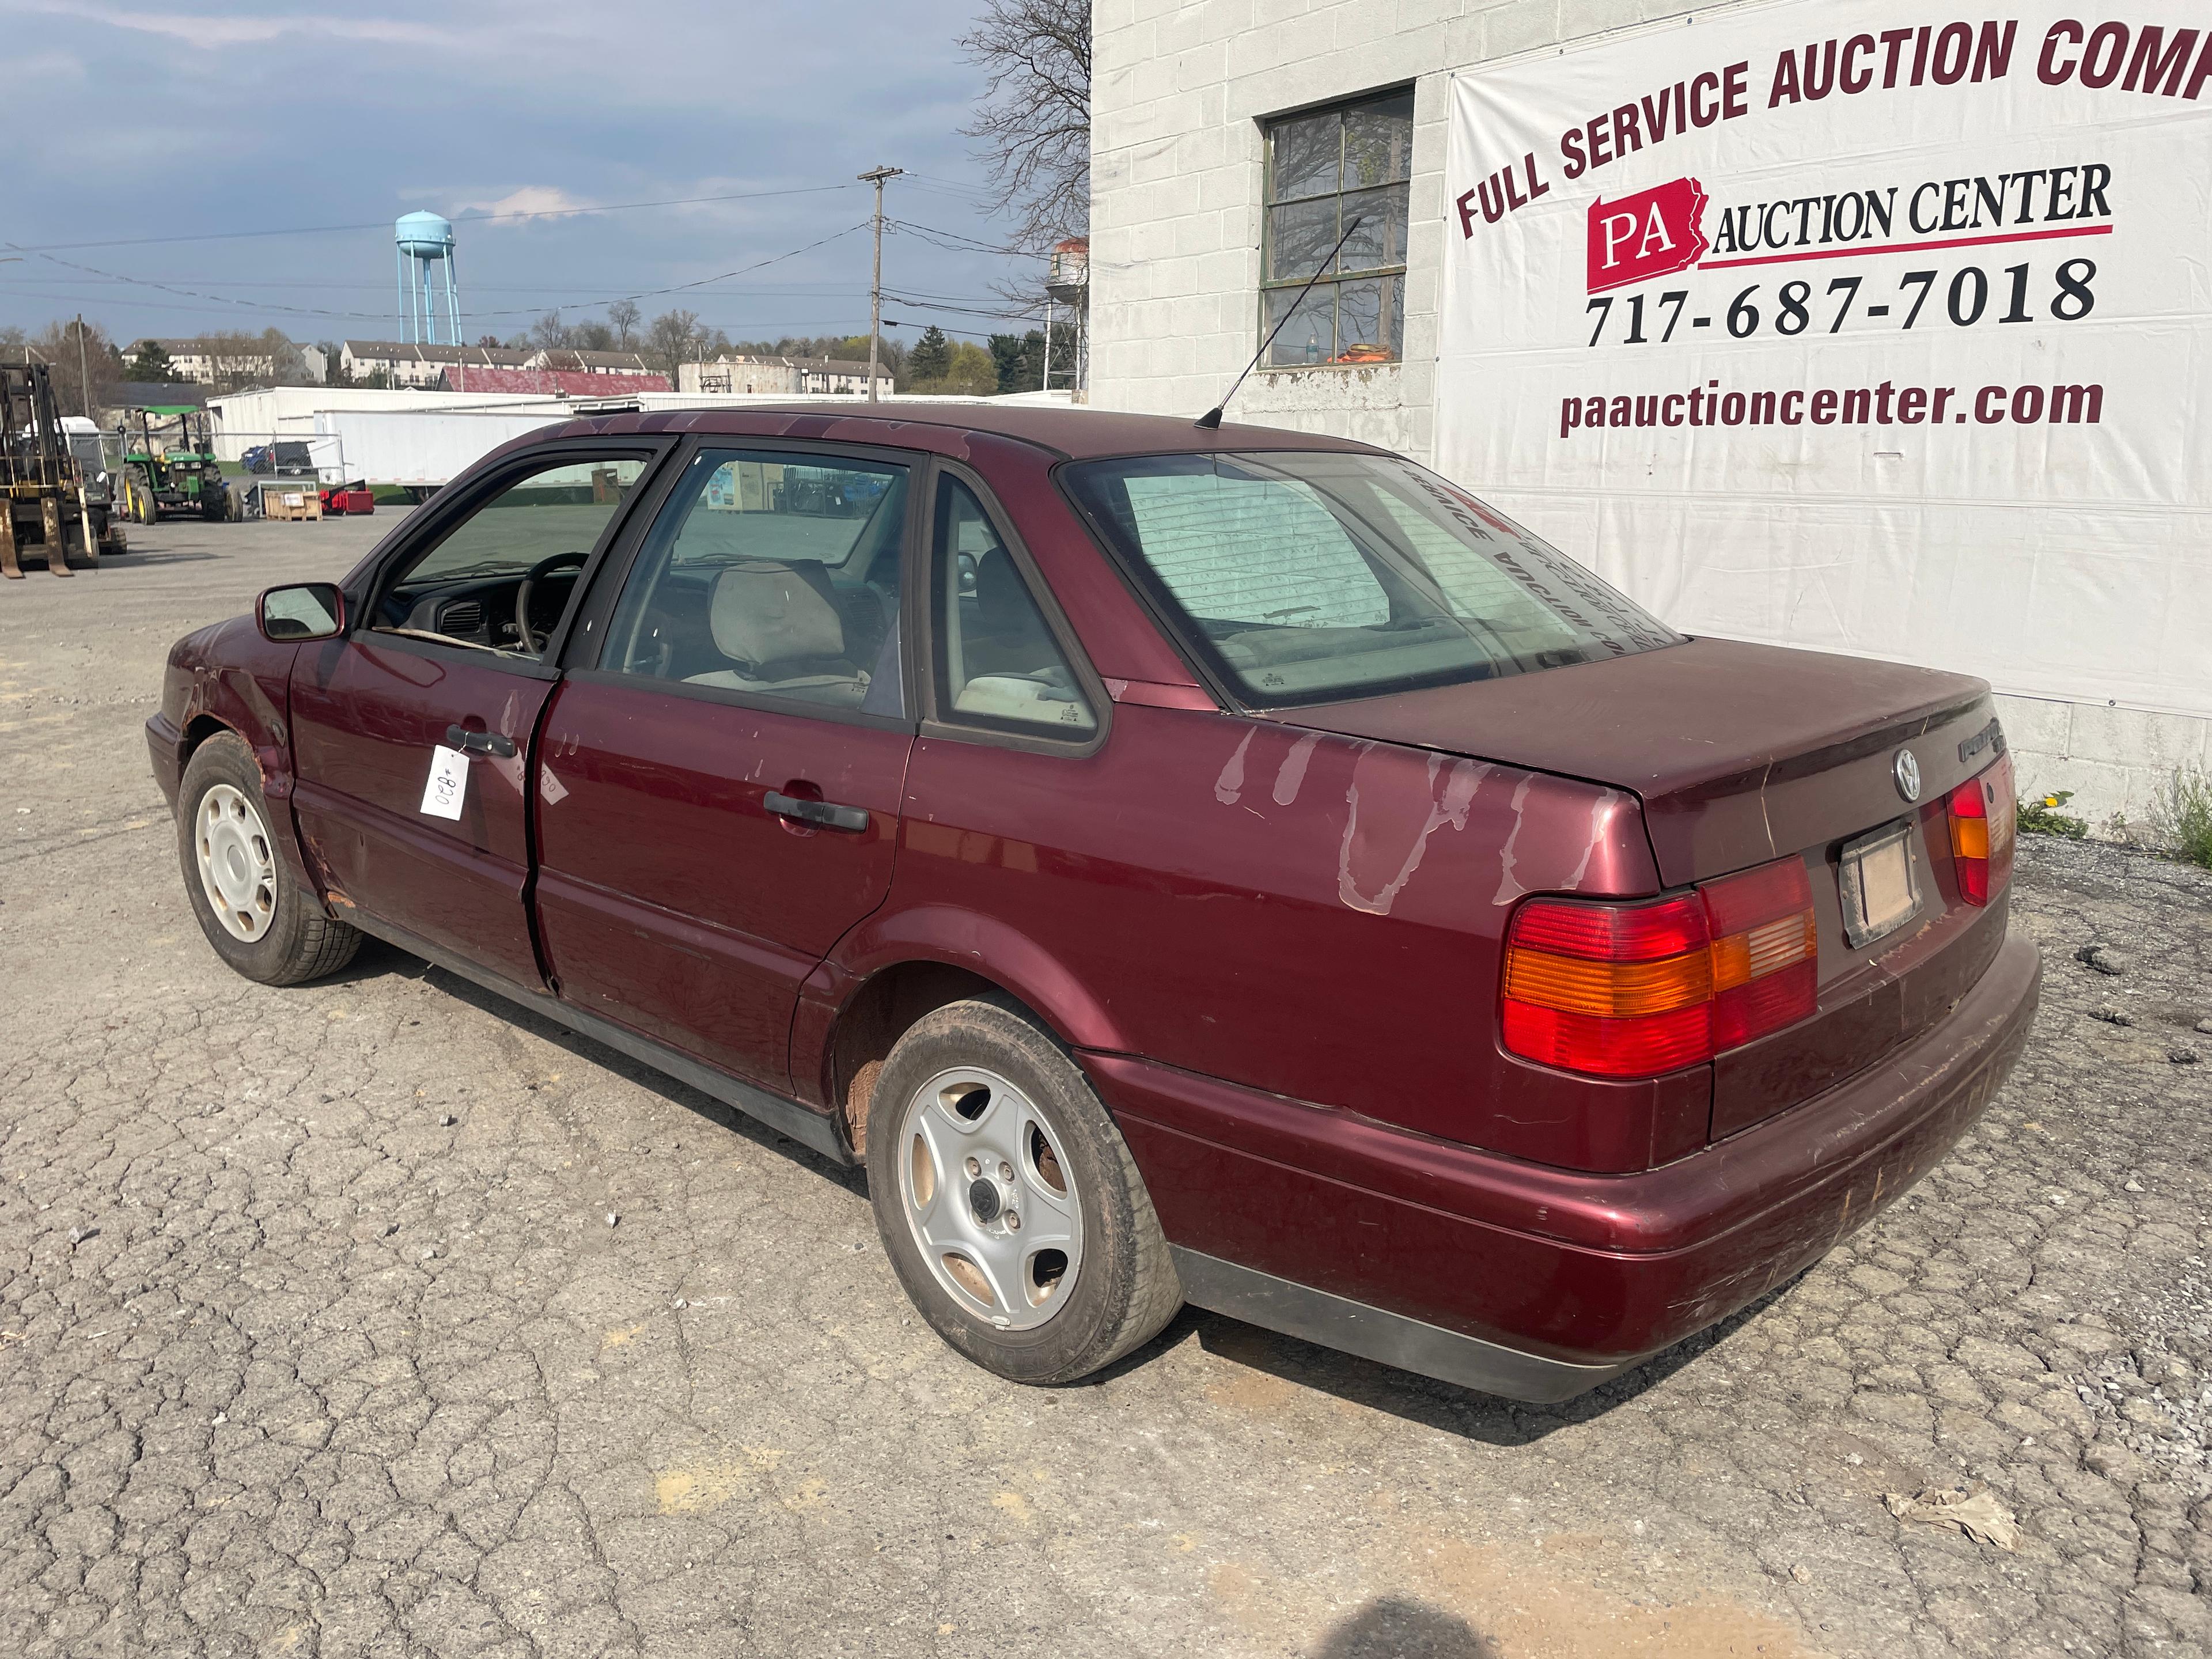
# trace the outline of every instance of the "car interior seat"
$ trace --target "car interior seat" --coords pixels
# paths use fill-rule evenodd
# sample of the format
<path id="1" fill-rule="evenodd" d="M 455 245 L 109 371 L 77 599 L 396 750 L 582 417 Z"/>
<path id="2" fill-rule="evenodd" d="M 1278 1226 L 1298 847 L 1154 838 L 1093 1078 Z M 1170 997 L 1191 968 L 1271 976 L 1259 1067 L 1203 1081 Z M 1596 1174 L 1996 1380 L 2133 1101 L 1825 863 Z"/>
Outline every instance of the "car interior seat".
<path id="1" fill-rule="evenodd" d="M 1058 651 L 1010 555 L 1003 547 L 986 549 L 975 563 L 975 624 L 963 635 L 962 654 L 968 675 L 1026 675 L 1059 662 Z"/>
<path id="2" fill-rule="evenodd" d="M 726 568 L 715 579 L 708 610 L 714 644 L 730 667 L 686 677 L 689 683 L 739 690 L 808 693 L 817 700 L 860 702 L 866 695 L 869 677 L 848 657 L 840 608 L 819 567 L 752 561 Z"/>

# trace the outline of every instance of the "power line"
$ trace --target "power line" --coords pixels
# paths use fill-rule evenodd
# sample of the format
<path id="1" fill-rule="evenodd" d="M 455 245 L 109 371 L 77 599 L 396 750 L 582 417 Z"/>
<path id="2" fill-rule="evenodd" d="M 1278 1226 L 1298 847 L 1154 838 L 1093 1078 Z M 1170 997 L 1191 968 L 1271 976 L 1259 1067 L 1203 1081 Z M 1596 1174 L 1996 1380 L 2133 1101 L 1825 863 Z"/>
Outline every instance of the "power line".
<path id="1" fill-rule="evenodd" d="M 962 234 L 902 220 L 886 220 L 887 227 L 915 234 L 949 251 L 963 252 L 980 252 L 1009 257 L 1018 256 L 1022 251 L 1000 244 L 985 242 Z"/>
<path id="2" fill-rule="evenodd" d="M 47 263 L 133 287 L 143 287 L 186 298 L 209 301 L 222 305 L 343 320 L 386 321 L 389 314 L 287 305 L 274 301 L 240 299 L 106 270 L 8 242 L 0 245 L 33 253 Z M 579 302 L 580 308 L 693 291 L 795 258 L 866 227 L 870 221 L 846 228 L 795 249 L 708 278 Z M 478 319 L 531 315 L 543 307 L 524 307 L 471 313 Z"/>
<path id="3" fill-rule="evenodd" d="M 518 210 L 501 213 L 458 216 L 452 221 L 457 227 L 521 219 L 547 219 L 683 205 L 708 204 L 851 190 L 849 182 L 831 185 L 655 201 L 534 210 Z M 21 246 L 9 243 L 23 253 L 44 253 L 104 248 L 329 234 L 389 228 L 392 220 L 344 224 L 196 234 Z"/>

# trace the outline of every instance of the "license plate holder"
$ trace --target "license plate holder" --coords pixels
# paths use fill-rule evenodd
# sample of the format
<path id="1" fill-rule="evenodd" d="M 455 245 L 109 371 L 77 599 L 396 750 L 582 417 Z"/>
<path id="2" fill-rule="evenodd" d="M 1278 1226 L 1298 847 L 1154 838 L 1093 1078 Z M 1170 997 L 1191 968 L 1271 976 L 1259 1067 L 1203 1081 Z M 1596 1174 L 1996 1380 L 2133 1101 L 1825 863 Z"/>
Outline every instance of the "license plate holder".
<path id="1" fill-rule="evenodd" d="M 1922 900 L 1918 866 L 1911 851 L 1912 821 L 1905 818 L 1847 842 L 1840 853 L 1839 879 L 1842 917 L 1846 937 L 1852 949 L 1863 948 L 1902 927 L 1919 912 Z"/>

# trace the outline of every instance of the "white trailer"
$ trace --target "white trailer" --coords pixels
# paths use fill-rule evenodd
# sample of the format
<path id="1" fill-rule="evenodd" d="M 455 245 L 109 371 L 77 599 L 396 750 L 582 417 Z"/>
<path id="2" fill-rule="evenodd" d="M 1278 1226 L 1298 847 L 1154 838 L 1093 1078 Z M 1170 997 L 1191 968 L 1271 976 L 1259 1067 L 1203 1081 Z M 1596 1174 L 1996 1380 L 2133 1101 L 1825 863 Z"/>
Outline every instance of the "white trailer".
<path id="1" fill-rule="evenodd" d="M 397 486 L 419 489 L 440 488 L 503 442 L 569 418 L 560 404 L 466 411 L 318 410 L 312 442 L 318 471 L 328 481 L 365 480 L 373 486 Z"/>

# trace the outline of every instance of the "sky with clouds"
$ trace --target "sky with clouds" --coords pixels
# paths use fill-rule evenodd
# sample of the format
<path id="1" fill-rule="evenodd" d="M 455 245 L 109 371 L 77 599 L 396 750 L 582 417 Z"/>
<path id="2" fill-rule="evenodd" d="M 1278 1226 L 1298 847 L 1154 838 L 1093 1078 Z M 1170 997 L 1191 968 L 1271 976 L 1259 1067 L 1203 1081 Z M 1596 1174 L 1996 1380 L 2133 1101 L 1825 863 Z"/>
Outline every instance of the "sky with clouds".
<path id="1" fill-rule="evenodd" d="M 398 329 L 392 220 L 419 208 L 455 219 L 465 337 L 515 332 L 549 307 L 577 319 L 631 295 L 647 316 L 679 305 L 738 338 L 866 330 L 872 194 L 853 175 L 881 163 L 910 170 L 890 185 L 889 214 L 939 233 L 886 237 L 885 287 L 917 301 L 885 313 L 978 335 L 1015 325 L 953 309 L 996 307 L 993 282 L 1023 271 L 1022 262 L 963 245 L 1003 240 L 981 171 L 960 133 L 981 82 L 956 46 L 975 0 L 399 0 L 372 9 L 280 0 L 187 0 L 144 6 L 103 0 L 0 0 L 13 153 L 1 209 L 0 320 L 32 328 L 81 310 L 118 340 L 275 325 L 301 340 L 392 337 Z"/>

